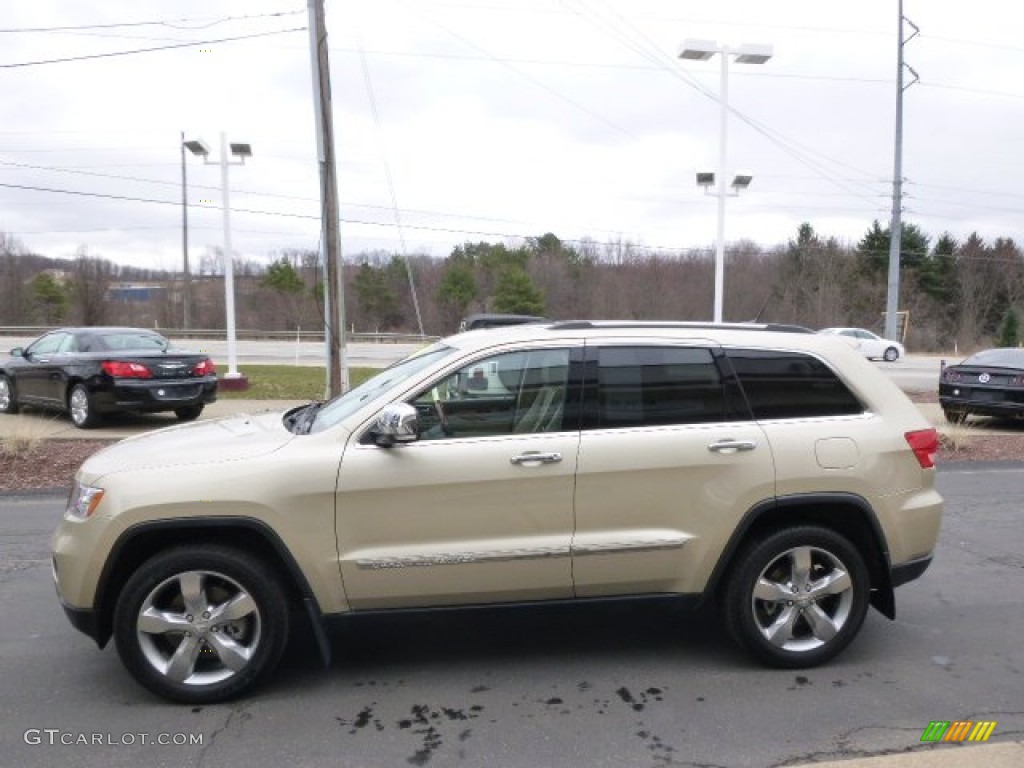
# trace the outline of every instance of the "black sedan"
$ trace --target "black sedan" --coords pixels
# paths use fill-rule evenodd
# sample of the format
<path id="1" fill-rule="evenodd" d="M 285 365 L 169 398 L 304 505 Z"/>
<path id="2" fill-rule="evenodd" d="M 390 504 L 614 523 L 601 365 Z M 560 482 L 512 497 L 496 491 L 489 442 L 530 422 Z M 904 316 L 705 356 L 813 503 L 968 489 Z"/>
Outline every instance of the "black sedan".
<path id="1" fill-rule="evenodd" d="M 24 405 L 68 411 L 76 428 L 94 427 L 105 414 L 120 412 L 150 412 L 173 411 L 181 421 L 189 421 L 199 417 L 205 405 L 216 401 L 217 381 L 214 365 L 207 355 L 174 350 L 167 339 L 147 329 L 104 327 L 58 329 L 42 336 L 27 347 L 11 349 L 11 357 L 0 364 L 0 413 L 14 414 Z"/>
<path id="2" fill-rule="evenodd" d="M 939 390 L 939 400 L 946 418 L 950 423 L 960 423 L 970 414 L 1012 418 L 1024 417 L 1024 349 L 1014 348 L 996 348 L 979 352 L 969 357 L 959 364 L 945 367 L 940 375 Z"/>

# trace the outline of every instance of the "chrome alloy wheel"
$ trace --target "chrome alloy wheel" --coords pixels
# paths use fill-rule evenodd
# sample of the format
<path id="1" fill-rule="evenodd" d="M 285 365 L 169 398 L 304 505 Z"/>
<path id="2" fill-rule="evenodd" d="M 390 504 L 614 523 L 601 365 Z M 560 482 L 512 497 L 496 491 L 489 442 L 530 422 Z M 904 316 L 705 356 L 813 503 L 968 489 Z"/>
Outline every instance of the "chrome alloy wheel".
<path id="1" fill-rule="evenodd" d="M 228 680 L 246 668 L 259 647 L 262 631 L 261 615 L 255 600 L 238 582 L 218 572 L 193 570 L 175 575 L 158 584 L 145 598 L 139 610 L 136 623 L 137 640 L 143 656 L 156 672 L 170 682 L 191 686 L 203 686 Z"/>
<path id="2" fill-rule="evenodd" d="M 5 412 L 10 408 L 12 395 L 11 392 L 11 388 L 8 379 L 4 376 L 0 376 L 0 412 Z"/>
<path id="3" fill-rule="evenodd" d="M 761 572 L 752 591 L 750 606 L 756 626 L 767 642 L 785 651 L 804 652 L 823 647 L 841 631 L 850 617 L 854 601 L 853 583 L 846 565 L 829 551 L 811 546 L 801 546 L 787 550 L 771 561 Z"/>
<path id="4" fill-rule="evenodd" d="M 90 416 L 90 406 L 87 392 L 80 387 L 76 387 L 72 392 L 69 399 L 69 409 L 72 420 L 76 426 L 80 426 L 86 423 Z"/>

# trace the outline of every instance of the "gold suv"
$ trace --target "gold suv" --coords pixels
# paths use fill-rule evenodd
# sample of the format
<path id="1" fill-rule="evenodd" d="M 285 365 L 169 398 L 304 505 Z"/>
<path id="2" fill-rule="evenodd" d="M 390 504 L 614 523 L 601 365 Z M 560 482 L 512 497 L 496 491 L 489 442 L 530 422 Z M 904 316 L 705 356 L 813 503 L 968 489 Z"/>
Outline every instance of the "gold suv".
<path id="1" fill-rule="evenodd" d="M 327 628 L 339 619 L 366 612 L 593 599 L 716 599 L 731 637 L 763 662 L 780 667 L 810 667 L 832 658 L 854 639 L 870 604 L 893 619 L 895 587 L 921 575 L 932 560 L 943 504 L 933 485 L 937 435 L 895 385 L 841 340 L 785 327 L 580 321 L 465 332 L 429 346 L 339 397 L 279 414 L 259 414 L 173 427 L 122 441 L 94 455 L 79 469 L 63 522 L 53 536 L 53 568 L 59 596 L 71 623 L 103 647 L 112 636 L 124 664 L 143 686 L 174 701 L 203 704 L 238 695 L 272 670 L 283 652 L 291 621 L 307 623 L 327 658 Z"/>

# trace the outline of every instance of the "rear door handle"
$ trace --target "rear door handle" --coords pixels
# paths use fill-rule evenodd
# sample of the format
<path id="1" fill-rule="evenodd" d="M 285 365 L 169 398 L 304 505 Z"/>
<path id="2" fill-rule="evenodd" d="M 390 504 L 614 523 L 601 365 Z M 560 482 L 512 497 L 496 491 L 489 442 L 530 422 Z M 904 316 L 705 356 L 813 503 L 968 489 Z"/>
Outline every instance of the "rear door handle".
<path id="1" fill-rule="evenodd" d="M 753 440 L 738 440 L 724 439 L 708 445 L 707 447 L 709 451 L 719 453 L 727 453 L 729 454 L 744 451 L 749 451 L 754 450 L 757 446 L 757 442 Z"/>
<path id="2" fill-rule="evenodd" d="M 512 457 L 509 461 L 514 465 L 518 465 L 534 463 L 552 464 L 557 463 L 562 461 L 562 454 L 558 452 L 545 453 L 535 452 L 528 452 Z"/>

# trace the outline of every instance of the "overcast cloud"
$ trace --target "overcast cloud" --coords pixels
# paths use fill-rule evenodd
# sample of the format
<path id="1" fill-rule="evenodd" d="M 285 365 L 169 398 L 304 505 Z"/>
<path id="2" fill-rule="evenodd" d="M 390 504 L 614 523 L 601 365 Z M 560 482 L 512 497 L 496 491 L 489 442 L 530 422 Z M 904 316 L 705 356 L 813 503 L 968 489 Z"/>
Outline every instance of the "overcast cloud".
<path id="1" fill-rule="evenodd" d="M 498 241 L 553 232 L 563 239 L 623 240 L 672 251 L 713 245 L 717 207 L 694 183 L 695 171 L 717 169 L 719 113 L 718 94 L 718 62 L 680 62 L 675 56 L 685 38 L 774 45 L 774 57 L 762 66 L 730 66 L 729 171 L 748 170 L 756 177 L 748 192 L 727 202 L 727 240 L 749 239 L 767 247 L 783 243 L 807 220 L 820 234 L 855 243 L 876 219 L 888 225 L 893 167 L 897 0 L 561 0 L 327 0 L 343 244 L 345 255 L 376 248 L 425 252 L 441 257 L 466 239 Z M 230 173 L 233 245 L 238 256 L 265 261 L 283 249 L 319 247 L 318 180 L 306 7 L 302 0 L 136 0 L 132 4 L 35 0 L 4 3 L 0 15 L 0 228 L 30 250 L 54 257 L 72 257 L 79 247 L 122 263 L 177 270 L 181 264 L 181 197 L 180 130 L 217 148 L 220 133 L 252 145 L 253 158 Z M 906 47 L 907 61 L 921 77 L 905 93 L 905 217 L 934 238 L 943 232 L 1022 239 L 1024 193 L 1017 188 L 1024 89 L 1023 5 L 1017 0 L 906 0 L 905 13 L 921 30 Z M 190 254 L 195 259 L 222 243 L 220 170 L 189 156 Z M 207 41 L 204 45 L 58 63 L 40 62 Z"/>

